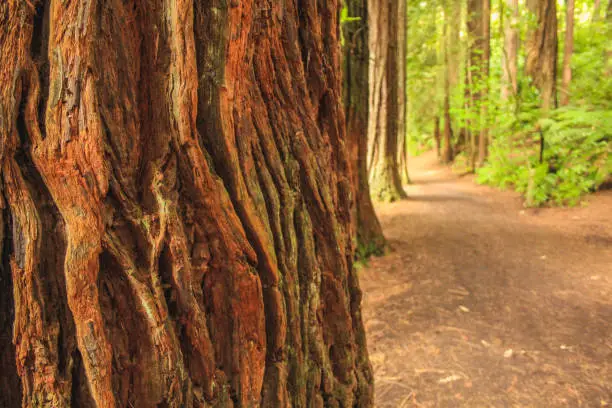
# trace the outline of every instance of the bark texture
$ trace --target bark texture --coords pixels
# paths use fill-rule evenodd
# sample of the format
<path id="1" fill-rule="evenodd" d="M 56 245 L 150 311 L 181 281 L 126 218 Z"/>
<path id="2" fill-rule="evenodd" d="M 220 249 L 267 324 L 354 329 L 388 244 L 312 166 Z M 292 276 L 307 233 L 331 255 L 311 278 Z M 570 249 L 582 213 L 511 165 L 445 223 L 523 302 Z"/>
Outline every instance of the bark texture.
<path id="1" fill-rule="evenodd" d="M 555 108 L 557 104 L 557 89 L 556 85 L 557 73 L 557 52 L 558 46 L 557 27 L 556 0 L 527 0 L 527 7 L 534 15 L 536 19 L 536 26 L 529 35 L 526 46 L 527 48 L 525 68 L 526 72 L 532 79 L 535 86 L 539 89 L 542 100 L 542 106 L 544 110 Z"/>
<path id="2" fill-rule="evenodd" d="M 483 73 L 482 67 L 485 43 L 483 21 L 483 10 L 484 0 L 467 0 L 467 32 L 469 45 L 468 52 L 466 87 L 466 92 L 469 92 L 468 103 L 468 108 L 472 113 L 472 120 L 470 120 L 470 160 L 472 168 L 475 168 L 478 154 L 478 140 L 480 133 L 480 120 L 474 119 L 480 116 L 476 114 L 480 109 L 483 83 L 485 79 Z"/>
<path id="3" fill-rule="evenodd" d="M 482 9 L 482 55 L 481 70 L 482 86 L 480 119 L 481 123 L 481 127 L 479 136 L 478 157 L 478 165 L 482 166 L 487 158 L 488 152 L 489 133 L 488 124 L 488 106 L 489 84 L 490 60 L 491 49 L 490 40 L 491 0 L 482 0 L 483 4 Z"/>
<path id="4" fill-rule="evenodd" d="M 372 382 L 360 312 L 361 295 L 352 262 L 350 183 L 340 89 L 339 4 L 334 0 L 326 2 L 139 0 L 52 0 L 47 2 L 9 0 L 0 4 L 0 243 L 2 247 L 0 321 L 2 331 L 13 328 L 11 343 L 2 335 L 0 406 L 47 407 L 344 407 L 372 405 Z"/>
<path id="5" fill-rule="evenodd" d="M 468 106 L 474 116 L 479 118 L 477 128 L 472 120 L 471 124 L 470 160 L 473 169 L 477 165 L 482 165 L 487 155 L 488 133 L 487 124 L 487 105 L 490 50 L 490 0 L 467 0 L 467 28 L 469 44 L 467 68 L 467 87 L 469 91 Z"/>
<path id="6" fill-rule="evenodd" d="M 345 45 L 343 65 L 344 69 L 343 87 L 347 134 L 347 143 L 351 173 L 354 199 L 353 218 L 355 225 L 354 234 L 358 251 L 358 255 L 366 257 L 372 254 L 382 254 L 386 246 L 386 242 L 378 219 L 375 213 L 370 194 L 367 165 L 367 131 L 369 112 L 369 65 L 367 11 L 367 0 L 347 0 L 346 5 L 349 16 L 360 19 L 346 24 L 344 30 Z"/>
<path id="7" fill-rule="evenodd" d="M 398 72 L 397 81 L 399 104 L 398 133 L 398 163 L 401 183 L 410 184 L 410 179 L 408 169 L 408 161 L 407 126 L 408 122 L 407 109 L 407 47 L 407 28 L 408 23 L 407 10 L 407 1 L 398 1 L 398 43 L 397 47 L 398 51 Z"/>
<path id="8" fill-rule="evenodd" d="M 406 71 L 399 67 L 404 64 L 403 58 L 405 54 L 400 44 L 400 30 L 405 30 L 405 14 L 399 14 L 399 6 L 400 0 L 368 0 L 369 21 L 370 73 L 370 116 L 368 130 L 369 157 L 368 161 L 371 192 L 373 200 L 382 201 L 393 201 L 407 197 L 403 189 L 399 170 L 398 155 L 399 148 L 406 148 L 399 145 L 402 113 L 404 98 L 400 98 L 400 91 L 398 84 L 401 74 Z"/>
<path id="9" fill-rule="evenodd" d="M 566 0 L 566 15 L 565 34 L 564 53 L 562 73 L 562 78 L 560 102 L 562 106 L 568 105 L 570 100 L 570 86 L 572 75 L 571 62 L 574 46 L 574 18 L 575 0 Z"/>
<path id="10" fill-rule="evenodd" d="M 504 16 L 504 44 L 502 58 L 502 72 L 501 95 L 502 99 L 507 100 L 511 96 L 516 97 L 518 90 L 518 66 L 519 32 L 518 23 L 519 25 L 519 9 L 518 0 L 503 0 L 509 11 L 508 16 Z"/>

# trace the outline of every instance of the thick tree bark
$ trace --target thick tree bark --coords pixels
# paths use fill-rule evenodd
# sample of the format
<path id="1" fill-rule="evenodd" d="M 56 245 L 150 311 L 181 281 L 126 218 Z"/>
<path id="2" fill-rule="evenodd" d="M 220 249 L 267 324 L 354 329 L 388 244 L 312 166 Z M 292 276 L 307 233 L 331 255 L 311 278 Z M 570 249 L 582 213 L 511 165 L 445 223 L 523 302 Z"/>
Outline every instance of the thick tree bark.
<path id="1" fill-rule="evenodd" d="M 502 58 L 502 79 L 501 96 L 503 100 L 507 100 L 511 96 L 516 97 L 518 90 L 518 61 L 519 37 L 518 20 L 519 22 L 519 11 L 518 0 L 504 0 L 506 5 L 510 11 L 510 18 L 504 18 L 504 44 Z"/>
<path id="2" fill-rule="evenodd" d="M 369 19 L 370 77 L 370 116 L 368 130 L 368 135 L 370 156 L 368 161 L 371 193 L 374 200 L 381 201 L 392 201 L 407 197 L 403 189 L 399 171 L 398 156 L 400 125 L 400 113 L 403 108 L 400 101 L 398 83 L 401 72 L 399 66 L 403 54 L 398 43 L 400 30 L 405 29 L 405 19 L 399 12 L 399 0 L 368 0 Z"/>
<path id="3" fill-rule="evenodd" d="M 354 233 L 359 254 L 363 256 L 383 253 L 386 245 L 381 226 L 375 213 L 370 194 L 367 166 L 367 131 L 369 111 L 369 56 L 368 49 L 367 0 L 349 0 L 345 3 L 348 10 L 349 16 L 359 18 L 359 20 L 346 24 L 344 28 L 345 47 L 343 64 L 344 70 L 344 103 L 346 115 L 347 143 L 354 199 L 353 218 L 355 225 Z"/>
<path id="4" fill-rule="evenodd" d="M 241 2 L 166 0 L 52 0 L 48 2 L 7 0 L 0 5 L 0 244 L 2 248 L 0 323 L 4 332 L 13 328 L 12 345 L 2 336 L 0 406 L 47 407 L 94 407 L 371 406 L 372 382 L 360 312 L 361 295 L 352 262 L 350 185 L 340 88 L 339 5 L 337 1 L 289 3 L 246 0 Z"/>
<path id="5" fill-rule="evenodd" d="M 570 85 L 572 76 L 571 63 L 574 45 L 574 37 L 573 33 L 574 29 L 574 16 L 575 0 L 566 0 L 566 21 L 565 34 L 564 55 L 562 73 L 562 78 L 560 102 L 562 106 L 568 105 L 570 98 Z"/>
<path id="6" fill-rule="evenodd" d="M 525 69 L 527 74 L 532 78 L 534 84 L 540 91 L 542 102 L 542 108 L 546 110 L 557 107 L 557 89 L 556 85 L 557 73 L 557 50 L 558 46 L 556 4 L 556 0 L 527 0 L 527 8 L 535 15 L 537 23 L 536 28 L 529 34 L 527 44 L 527 51 Z"/>

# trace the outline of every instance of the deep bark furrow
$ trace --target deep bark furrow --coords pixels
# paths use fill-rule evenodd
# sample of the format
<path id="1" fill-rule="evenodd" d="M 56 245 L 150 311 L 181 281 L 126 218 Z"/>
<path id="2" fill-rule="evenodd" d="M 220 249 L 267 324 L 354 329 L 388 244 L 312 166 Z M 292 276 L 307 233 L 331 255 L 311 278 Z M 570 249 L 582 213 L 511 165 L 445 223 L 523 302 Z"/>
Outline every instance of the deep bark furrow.
<path id="1" fill-rule="evenodd" d="M 399 96 L 398 84 L 405 81 L 405 71 L 400 66 L 405 52 L 401 41 L 405 27 L 405 16 L 400 14 L 399 0 L 368 0 L 369 18 L 369 46 L 372 63 L 370 65 L 370 112 L 373 116 L 369 121 L 368 137 L 371 154 L 369 162 L 369 173 L 372 199 L 378 201 L 392 201 L 407 197 L 403 189 L 399 169 L 398 155 L 399 149 L 398 142 L 404 138 L 403 120 L 404 99 Z"/>
<path id="2" fill-rule="evenodd" d="M 11 1 L 0 8 L 2 44 L 8 44 L 0 74 L 14 85 L 2 88 L 0 129 L 3 203 L 2 231 L 3 266 L 11 264 L 14 298 L 1 307 L 3 328 L 15 307 L 16 370 L 22 380 L 22 405 L 103 407 L 308 406 L 370 406 L 371 378 L 360 314 L 360 295 L 352 260 L 349 168 L 344 145 L 344 116 L 340 102 L 338 3 L 283 4 L 256 0 L 244 2 L 51 0 L 30 5 Z M 11 387 L 10 404 L 20 395 L 14 377 L 2 376 Z M 2 364 L 9 364 L 10 352 L 2 354 Z"/>
<path id="3" fill-rule="evenodd" d="M 558 48 L 556 2 L 549 0 L 528 0 L 527 6 L 531 13 L 533 13 L 537 22 L 537 26 L 529 32 L 526 46 L 527 50 L 525 65 L 525 72 L 532 77 L 534 85 L 539 89 L 542 101 L 542 106 L 544 110 L 555 108 L 557 105 L 557 89 L 556 85 L 557 73 L 557 48 Z"/>
<path id="4" fill-rule="evenodd" d="M 352 193 L 354 198 L 353 209 L 353 230 L 351 234 L 354 238 L 360 256 L 366 257 L 373 254 L 382 254 L 386 245 L 380 224 L 375 213 L 370 195 L 367 160 L 370 82 L 369 77 L 369 51 L 368 41 L 369 37 L 367 4 L 367 0 L 353 0 L 346 3 L 349 16 L 359 19 L 344 25 L 345 50 L 343 63 L 344 69 L 343 87 L 347 134 L 347 150 L 351 168 L 351 177 Z"/>

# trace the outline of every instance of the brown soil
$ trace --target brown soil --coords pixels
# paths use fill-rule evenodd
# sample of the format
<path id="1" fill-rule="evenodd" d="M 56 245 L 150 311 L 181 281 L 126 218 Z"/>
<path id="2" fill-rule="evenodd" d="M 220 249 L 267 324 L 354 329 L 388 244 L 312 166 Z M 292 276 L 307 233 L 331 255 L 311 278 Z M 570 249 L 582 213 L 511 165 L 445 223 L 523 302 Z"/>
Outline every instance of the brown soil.
<path id="1" fill-rule="evenodd" d="M 471 176 L 461 177 L 438 165 L 434 156 L 428 154 L 411 161 L 413 184 L 406 189 L 411 199 L 378 207 L 378 214 L 393 251 L 385 257 L 373 259 L 360 273 L 364 297 L 364 315 L 370 355 L 375 374 L 377 407 L 612 407 L 612 192 L 597 193 L 589 198 L 587 205 L 572 209 L 524 209 L 518 195 L 476 185 Z"/>

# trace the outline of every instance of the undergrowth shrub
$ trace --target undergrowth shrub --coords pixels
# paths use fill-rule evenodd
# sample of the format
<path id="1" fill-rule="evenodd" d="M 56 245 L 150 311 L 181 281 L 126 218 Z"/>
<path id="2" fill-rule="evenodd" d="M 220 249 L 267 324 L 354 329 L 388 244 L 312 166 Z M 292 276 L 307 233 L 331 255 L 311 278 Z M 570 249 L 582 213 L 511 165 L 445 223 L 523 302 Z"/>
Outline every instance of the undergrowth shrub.
<path id="1" fill-rule="evenodd" d="M 508 123 L 506 128 L 501 130 L 491 146 L 489 159 L 486 165 L 477 171 L 479 183 L 492 185 L 503 189 L 512 187 L 524 195 L 526 206 L 538 206 L 549 203 L 572 206 L 579 203 L 584 194 L 595 190 L 610 177 L 612 170 L 612 112 L 599 110 L 589 111 L 573 107 L 554 110 L 548 118 L 534 121 L 530 114 L 518 115 L 515 121 Z M 543 151 L 541 151 L 541 137 L 543 137 Z"/>

